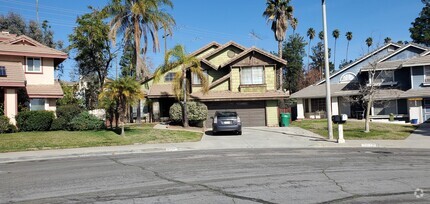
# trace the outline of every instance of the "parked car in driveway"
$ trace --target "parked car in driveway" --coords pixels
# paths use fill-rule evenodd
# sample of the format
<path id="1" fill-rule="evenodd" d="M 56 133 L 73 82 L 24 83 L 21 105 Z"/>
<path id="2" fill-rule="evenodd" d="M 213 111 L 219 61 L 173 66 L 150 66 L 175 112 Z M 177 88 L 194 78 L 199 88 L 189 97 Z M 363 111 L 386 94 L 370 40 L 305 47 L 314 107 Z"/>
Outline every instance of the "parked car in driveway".
<path id="1" fill-rule="evenodd" d="M 236 111 L 216 111 L 214 116 L 212 117 L 213 121 L 212 128 L 213 126 L 213 133 L 214 135 L 220 132 L 233 132 L 239 135 L 243 134 L 242 133 L 242 126 L 240 118 Z"/>

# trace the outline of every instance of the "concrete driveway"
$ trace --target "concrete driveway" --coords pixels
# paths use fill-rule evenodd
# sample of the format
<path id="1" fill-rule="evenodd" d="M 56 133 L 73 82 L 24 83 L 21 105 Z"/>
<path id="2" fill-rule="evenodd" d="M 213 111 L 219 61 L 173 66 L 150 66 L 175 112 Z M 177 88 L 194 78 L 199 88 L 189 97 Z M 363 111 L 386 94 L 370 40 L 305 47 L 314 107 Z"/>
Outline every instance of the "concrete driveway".
<path id="1" fill-rule="evenodd" d="M 323 143 L 328 143 L 325 139 L 318 135 L 306 130 L 296 127 L 247 127 L 242 129 L 242 135 L 235 135 L 234 133 L 230 133 L 213 135 L 211 130 L 206 131 L 206 133 L 203 137 L 199 145 L 203 148 L 211 149 L 222 148 L 274 148 L 297 147 L 313 147 Z"/>

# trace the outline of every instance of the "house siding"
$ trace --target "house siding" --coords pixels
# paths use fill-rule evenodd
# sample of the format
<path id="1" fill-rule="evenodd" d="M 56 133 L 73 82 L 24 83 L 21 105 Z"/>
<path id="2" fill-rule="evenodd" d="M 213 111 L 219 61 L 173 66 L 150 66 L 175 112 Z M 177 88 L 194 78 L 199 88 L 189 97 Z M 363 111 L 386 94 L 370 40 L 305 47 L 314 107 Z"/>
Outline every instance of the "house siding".
<path id="1" fill-rule="evenodd" d="M 265 79 L 267 90 L 276 90 L 275 77 L 275 70 L 274 66 L 266 66 L 265 69 Z"/>
<path id="2" fill-rule="evenodd" d="M 55 82 L 54 75 L 54 63 L 53 59 L 43 58 L 42 59 L 42 73 L 26 73 L 25 75 L 27 82 L 27 84 L 32 85 L 55 84 L 53 83 Z M 26 64 L 25 66 L 24 64 L 24 72 L 26 68 L 25 69 Z"/>
<path id="3" fill-rule="evenodd" d="M 410 59 L 419 56 L 423 51 L 423 50 L 413 47 L 409 47 L 399 53 L 392 56 L 386 60 L 384 61 L 392 61 L 399 60 Z"/>
<path id="4" fill-rule="evenodd" d="M 277 101 L 271 100 L 273 101 L 266 101 L 266 114 L 267 126 L 279 126 L 279 122 L 278 111 Z"/>
<path id="5" fill-rule="evenodd" d="M 230 48 L 225 49 L 221 52 L 213 56 L 208 59 L 213 65 L 217 66 L 217 67 L 226 62 L 230 59 L 232 58 L 227 55 L 227 53 L 230 51 L 232 51 L 237 54 L 241 52 L 242 51 L 237 48 L 233 47 L 228 47 Z"/>
<path id="6" fill-rule="evenodd" d="M 212 47 L 213 48 L 210 48 L 201 53 L 195 56 L 198 58 L 200 58 L 214 51 L 216 48 Z"/>
<path id="7" fill-rule="evenodd" d="M 358 75 L 358 74 L 363 67 L 369 65 L 369 63 L 374 61 L 375 60 L 387 55 L 389 51 L 388 47 L 387 49 L 382 50 L 378 53 L 373 56 L 368 58 L 357 64 L 343 71 L 332 78 L 330 79 L 330 83 L 333 84 L 338 84 L 343 74 L 348 73 L 352 73 L 356 75 Z"/>
<path id="8" fill-rule="evenodd" d="M 209 69 L 208 72 L 208 81 L 210 85 L 212 83 L 219 79 L 228 74 L 227 71 L 227 70 L 218 70 Z M 229 89 L 229 80 L 225 80 L 225 81 L 218 85 L 212 88 L 211 90 L 216 91 L 228 91 Z"/>
<path id="9" fill-rule="evenodd" d="M 238 67 L 233 67 L 231 70 L 231 91 L 234 92 L 239 92 L 240 80 L 240 72 Z"/>

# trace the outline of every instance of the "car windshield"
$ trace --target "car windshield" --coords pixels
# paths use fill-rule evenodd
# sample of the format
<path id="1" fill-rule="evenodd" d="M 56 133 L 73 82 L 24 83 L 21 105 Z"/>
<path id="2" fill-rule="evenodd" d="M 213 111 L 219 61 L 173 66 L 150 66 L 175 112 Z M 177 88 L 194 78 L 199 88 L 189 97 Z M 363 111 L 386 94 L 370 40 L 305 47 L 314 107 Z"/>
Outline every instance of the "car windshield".
<path id="1" fill-rule="evenodd" d="M 236 117 L 237 115 L 237 113 L 235 112 L 217 112 L 217 113 L 216 115 L 220 117 Z"/>

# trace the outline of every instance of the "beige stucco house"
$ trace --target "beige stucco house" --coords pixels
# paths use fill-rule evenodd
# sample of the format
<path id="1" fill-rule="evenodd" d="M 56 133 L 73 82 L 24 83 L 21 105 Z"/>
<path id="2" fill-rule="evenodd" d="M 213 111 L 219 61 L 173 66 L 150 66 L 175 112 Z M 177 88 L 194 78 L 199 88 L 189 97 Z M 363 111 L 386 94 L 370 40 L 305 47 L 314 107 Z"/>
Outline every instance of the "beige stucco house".
<path id="1" fill-rule="evenodd" d="M 54 68 L 67 58 L 66 53 L 50 48 L 24 35 L 18 36 L 4 32 L 0 32 L 0 103 L 3 102 L 4 110 L 4 115 L 10 118 L 11 122 L 15 124 L 15 116 L 18 111 L 18 102 L 19 94 L 24 94 L 29 100 L 28 107 L 32 110 L 56 110 L 56 100 L 63 97 L 63 92 L 59 83 L 54 78 Z"/>
<path id="2" fill-rule="evenodd" d="M 287 61 L 255 47 L 247 48 L 234 42 L 229 42 L 222 45 L 215 42 L 212 42 L 190 54 L 197 57 L 201 62 L 201 66 L 209 81 L 209 91 L 206 95 L 200 91 L 201 87 L 201 82 L 197 77 L 188 72 L 187 77 L 190 82 L 189 88 L 191 100 L 203 102 L 208 106 L 208 118 L 206 121 L 206 127 L 211 127 L 211 118 L 217 110 L 232 110 L 237 111 L 241 118 L 243 126 L 279 126 L 279 119 L 278 100 L 288 98 L 289 92 L 280 91 L 277 82 L 276 71 L 286 65 Z M 169 108 L 176 100 L 173 94 L 171 81 L 174 79 L 175 73 L 179 69 L 165 74 L 156 84 L 149 80 L 144 85 L 147 92 L 147 96 L 152 102 L 151 109 L 154 121 L 169 117 Z"/>

